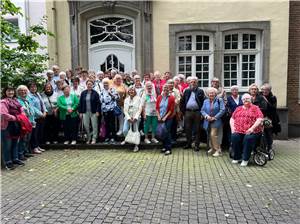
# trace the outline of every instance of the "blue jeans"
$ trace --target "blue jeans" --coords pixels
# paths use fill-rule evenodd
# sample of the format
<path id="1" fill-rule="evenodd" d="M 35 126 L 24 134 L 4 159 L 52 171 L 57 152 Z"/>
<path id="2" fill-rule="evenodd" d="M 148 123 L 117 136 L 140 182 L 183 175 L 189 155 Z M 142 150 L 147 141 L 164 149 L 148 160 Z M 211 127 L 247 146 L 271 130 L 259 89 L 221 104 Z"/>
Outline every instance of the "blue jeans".
<path id="1" fill-rule="evenodd" d="M 167 130 L 167 134 L 163 140 L 163 147 L 164 147 L 167 152 L 168 150 L 171 151 L 171 145 L 172 147 L 171 140 L 171 131 L 172 123 L 173 119 L 168 119 L 165 121 L 165 125 Z"/>
<path id="2" fill-rule="evenodd" d="M 19 140 L 18 145 L 18 155 L 19 159 L 23 157 L 25 153 L 26 154 L 27 154 L 31 152 L 30 149 L 30 145 L 31 133 L 30 133 L 26 135 Z"/>
<path id="3" fill-rule="evenodd" d="M 261 135 L 260 133 L 256 134 L 247 134 L 233 133 L 231 137 L 232 148 L 234 152 L 234 160 L 241 160 L 248 161 L 250 158 L 252 150 L 255 149 L 257 142 Z"/>
<path id="4" fill-rule="evenodd" d="M 5 164 L 5 165 L 14 161 L 18 160 L 18 146 L 17 148 L 18 143 L 18 139 L 12 139 L 9 137 L 9 133 L 8 130 L 1 130 L 1 138 L 2 152 L 3 160 Z"/>
<path id="5" fill-rule="evenodd" d="M 126 136 L 129 130 L 131 122 L 130 124 L 126 118 L 124 120 L 123 130 L 123 134 L 126 138 Z M 140 121 L 140 119 L 138 119 L 137 122 L 133 123 L 134 127 L 133 125 L 134 130 L 137 128 L 138 129 Z"/>

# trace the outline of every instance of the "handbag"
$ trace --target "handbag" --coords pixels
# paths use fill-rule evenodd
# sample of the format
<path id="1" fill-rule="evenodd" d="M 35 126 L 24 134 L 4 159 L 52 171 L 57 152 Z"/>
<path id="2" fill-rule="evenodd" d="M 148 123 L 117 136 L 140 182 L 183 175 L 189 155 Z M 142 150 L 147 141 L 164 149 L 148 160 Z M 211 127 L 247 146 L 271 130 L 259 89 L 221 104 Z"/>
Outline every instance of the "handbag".
<path id="1" fill-rule="evenodd" d="M 122 112 L 121 108 L 117 105 L 116 105 L 113 110 L 113 112 L 116 117 L 121 115 L 122 113 Z"/>
<path id="2" fill-rule="evenodd" d="M 130 143 L 135 145 L 139 145 L 140 143 L 140 131 L 139 133 L 138 129 L 136 122 L 134 125 L 135 127 L 134 129 L 136 130 L 133 130 L 133 125 L 134 124 L 130 125 L 130 128 L 125 138 L 125 142 Z"/>
<path id="3" fill-rule="evenodd" d="M 273 127 L 272 120 L 270 118 L 266 117 L 264 117 L 263 122 L 264 129 L 265 128 L 272 128 Z"/>
<path id="4" fill-rule="evenodd" d="M 157 139 L 162 141 L 163 140 L 164 140 L 166 136 L 168 131 L 167 130 L 165 123 L 159 123 L 157 126 L 156 133 L 156 137 Z"/>

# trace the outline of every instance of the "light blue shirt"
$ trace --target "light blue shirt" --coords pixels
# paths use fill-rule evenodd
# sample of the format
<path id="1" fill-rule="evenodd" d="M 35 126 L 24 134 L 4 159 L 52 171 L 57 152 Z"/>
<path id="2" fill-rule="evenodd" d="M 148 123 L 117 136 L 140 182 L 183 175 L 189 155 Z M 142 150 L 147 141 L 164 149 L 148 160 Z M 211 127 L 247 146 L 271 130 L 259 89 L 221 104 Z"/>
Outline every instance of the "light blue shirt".
<path id="1" fill-rule="evenodd" d="M 168 102 L 169 97 L 167 97 L 163 96 L 161 101 L 160 104 L 160 117 L 163 118 L 166 114 L 167 110 Z"/>
<path id="2" fill-rule="evenodd" d="M 186 109 L 192 110 L 196 110 L 200 108 L 199 107 L 196 100 L 195 96 L 195 92 L 193 91 L 192 91 L 189 99 L 186 106 Z"/>

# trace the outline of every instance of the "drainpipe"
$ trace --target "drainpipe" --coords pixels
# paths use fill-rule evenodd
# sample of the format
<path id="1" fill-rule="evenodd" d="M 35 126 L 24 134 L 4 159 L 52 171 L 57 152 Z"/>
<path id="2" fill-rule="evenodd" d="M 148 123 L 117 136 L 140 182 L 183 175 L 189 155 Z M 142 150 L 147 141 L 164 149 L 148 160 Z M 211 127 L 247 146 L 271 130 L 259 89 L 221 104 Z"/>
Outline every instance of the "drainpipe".
<path id="1" fill-rule="evenodd" d="M 54 59 L 53 63 L 56 64 L 58 64 L 59 60 L 58 51 L 58 41 L 57 24 L 57 17 L 56 4 L 56 0 L 53 0 L 52 3 L 52 8 L 51 6 L 52 12 L 52 20 L 53 32 L 55 36 L 54 39 L 54 47 L 53 45 L 54 51 Z"/>
<path id="2" fill-rule="evenodd" d="M 30 16 L 29 12 L 30 14 L 29 7 L 29 2 L 30 1 L 26 0 L 24 2 L 24 9 L 25 13 L 24 17 L 25 21 L 25 34 L 28 35 L 29 35 L 30 31 L 29 32 L 30 24 Z"/>

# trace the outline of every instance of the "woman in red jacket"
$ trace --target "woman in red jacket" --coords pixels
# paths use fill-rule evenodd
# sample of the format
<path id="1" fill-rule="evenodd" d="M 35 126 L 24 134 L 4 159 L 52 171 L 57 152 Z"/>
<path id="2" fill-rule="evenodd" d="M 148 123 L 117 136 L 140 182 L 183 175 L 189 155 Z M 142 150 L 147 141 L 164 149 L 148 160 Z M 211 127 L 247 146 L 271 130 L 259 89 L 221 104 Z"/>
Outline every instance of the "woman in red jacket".
<path id="1" fill-rule="evenodd" d="M 164 85 L 162 90 L 162 94 L 158 96 L 156 104 L 156 108 L 158 120 L 158 122 L 164 123 L 167 130 L 167 132 L 163 139 L 163 147 L 162 152 L 166 155 L 172 154 L 171 153 L 171 134 L 172 119 L 174 115 L 175 105 L 175 97 L 169 94 L 169 89 L 168 85 Z"/>

